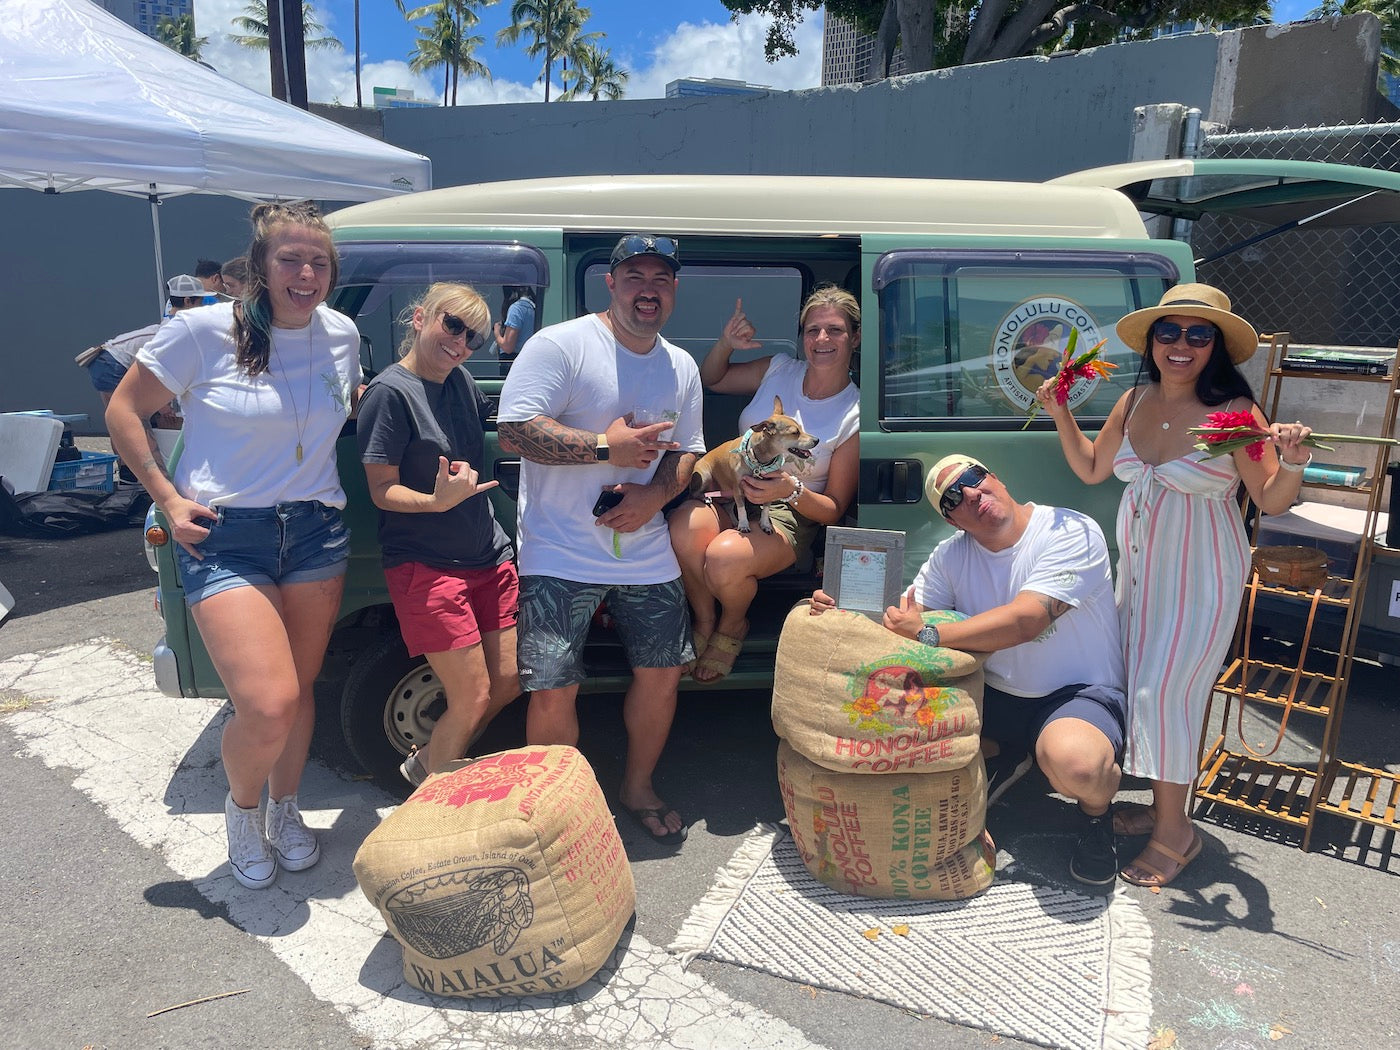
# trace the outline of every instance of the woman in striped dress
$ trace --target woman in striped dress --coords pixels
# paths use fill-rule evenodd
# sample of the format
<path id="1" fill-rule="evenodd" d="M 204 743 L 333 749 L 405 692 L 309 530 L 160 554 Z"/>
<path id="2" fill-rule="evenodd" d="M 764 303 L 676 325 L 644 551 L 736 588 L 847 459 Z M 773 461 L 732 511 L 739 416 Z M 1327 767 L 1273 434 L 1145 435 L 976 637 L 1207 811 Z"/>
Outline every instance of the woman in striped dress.
<path id="1" fill-rule="evenodd" d="M 1296 500 L 1309 451 L 1301 443 L 1312 431 L 1301 424 L 1267 423 L 1238 367 L 1256 351 L 1259 337 L 1247 322 L 1230 311 L 1229 298 L 1213 287 L 1195 284 L 1168 289 L 1157 306 L 1128 314 L 1117 325 L 1118 338 L 1144 357 L 1136 385 L 1120 398 L 1093 442 L 1080 431 L 1068 407 L 1057 403 L 1052 379 L 1041 386 L 1037 398 L 1054 419 L 1068 464 L 1085 483 L 1101 483 L 1112 474 L 1126 483 L 1117 518 L 1118 565 L 1117 598 L 1127 668 L 1129 729 L 1124 772 L 1151 781 L 1153 807 L 1120 807 L 1114 823 L 1118 834 L 1151 834 L 1146 847 L 1119 875 L 1130 884 L 1164 887 L 1201 851 L 1201 841 L 1190 822 L 1187 806 L 1196 768 L 1204 712 L 1233 634 L 1251 553 L 1235 498 L 1240 481 L 1264 513 L 1280 513 Z M 1273 435 L 1256 461 L 1244 449 L 1214 458 L 1197 450 L 1189 428 L 1203 425 L 1214 411 L 1248 412 Z"/>

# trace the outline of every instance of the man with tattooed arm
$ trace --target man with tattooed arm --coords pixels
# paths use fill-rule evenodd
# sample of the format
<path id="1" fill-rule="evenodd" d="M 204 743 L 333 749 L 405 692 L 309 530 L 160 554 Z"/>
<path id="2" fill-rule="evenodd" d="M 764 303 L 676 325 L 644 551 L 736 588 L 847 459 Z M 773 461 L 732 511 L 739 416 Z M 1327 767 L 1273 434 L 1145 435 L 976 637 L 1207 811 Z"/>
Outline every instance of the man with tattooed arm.
<path id="1" fill-rule="evenodd" d="M 671 728 L 682 666 L 694 657 L 687 602 L 661 508 L 688 486 L 697 457 L 704 452 L 700 379 L 694 359 L 658 334 L 674 308 L 680 262 L 674 237 L 631 233 L 621 238 L 610 256 L 608 309 L 540 330 L 523 346 L 504 384 L 497 416 L 501 448 L 522 456 L 517 538 L 520 584 L 518 655 L 522 688 L 532 692 L 526 719 L 529 743 L 576 745 L 580 734 L 575 698 L 585 672 L 581 655 L 594 612 L 606 600 L 634 673 L 623 707 L 629 747 L 618 801 L 655 841 L 675 845 L 685 838 L 685 821 L 658 794 L 651 781 Z"/>
<path id="2" fill-rule="evenodd" d="M 1070 863 L 1070 874 L 1082 884 L 1110 887 L 1118 874 L 1109 805 L 1120 783 L 1125 719 L 1125 678 L 1108 552 L 1102 531 L 1092 519 L 1072 510 L 1015 502 L 1001 480 L 978 460 L 956 453 L 940 460 L 928 472 L 924 491 L 932 507 L 958 531 L 935 548 L 900 603 L 886 610 L 883 624 L 891 631 L 927 644 L 986 654 L 982 747 L 987 760 L 989 805 L 1028 769 L 1033 756 L 1056 791 L 1078 802 L 1080 832 Z M 968 618 L 934 627 L 923 623 L 925 610 L 957 610 Z M 833 607 L 831 597 L 818 590 L 813 597 L 813 615 Z"/>

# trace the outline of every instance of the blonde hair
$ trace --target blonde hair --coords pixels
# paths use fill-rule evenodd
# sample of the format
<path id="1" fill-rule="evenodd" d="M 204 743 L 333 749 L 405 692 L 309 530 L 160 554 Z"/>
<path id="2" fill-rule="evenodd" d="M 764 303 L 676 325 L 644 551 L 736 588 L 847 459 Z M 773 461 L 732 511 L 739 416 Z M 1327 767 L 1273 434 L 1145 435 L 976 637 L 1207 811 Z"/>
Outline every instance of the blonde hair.
<path id="1" fill-rule="evenodd" d="M 830 307 L 844 314 L 851 328 L 852 346 L 858 345 L 861 313 L 859 302 L 852 293 L 835 284 L 828 283 L 817 286 L 804 302 L 799 315 L 799 334 L 805 326 L 807 318 L 812 310 L 824 307 Z"/>
<path id="2" fill-rule="evenodd" d="M 462 320 L 472 330 L 489 336 L 491 331 L 491 316 L 489 307 L 483 297 L 471 287 L 462 283 L 439 282 L 433 284 L 400 315 L 400 322 L 407 328 L 398 350 L 399 356 L 404 357 L 412 350 L 419 333 L 412 325 L 414 313 L 421 308 L 423 315 L 422 328 L 426 330 L 429 325 L 435 323 L 442 314 L 450 313 Z"/>

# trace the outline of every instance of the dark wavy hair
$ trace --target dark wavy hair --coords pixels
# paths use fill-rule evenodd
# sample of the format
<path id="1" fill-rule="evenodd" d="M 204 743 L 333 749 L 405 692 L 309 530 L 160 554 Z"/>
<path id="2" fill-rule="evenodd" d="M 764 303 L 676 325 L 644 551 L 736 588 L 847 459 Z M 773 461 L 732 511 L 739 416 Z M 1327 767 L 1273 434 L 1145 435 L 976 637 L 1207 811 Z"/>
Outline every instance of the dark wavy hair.
<path id="1" fill-rule="evenodd" d="M 1252 405 L 1256 400 L 1249 382 L 1230 359 L 1226 349 L 1224 335 L 1219 327 L 1211 324 L 1214 334 L 1211 354 L 1196 381 L 1195 394 L 1204 405 L 1213 406 L 1225 403 L 1239 397 L 1248 398 Z M 1144 372 L 1153 383 L 1160 383 L 1162 376 L 1152 352 L 1155 340 L 1155 324 L 1148 330 L 1146 351 L 1142 356 L 1144 365 L 1139 370 L 1139 378 Z"/>
<path id="2" fill-rule="evenodd" d="M 314 204 L 309 202 L 257 204 L 250 213 L 253 235 L 247 254 L 248 276 L 243 301 L 234 308 L 233 334 L 237 364 L 240 371 L 251 377 L 267 371 L 271 344 L 272 315 L 267 280 L 268 254 L 273 236 L 284 226 L 303 227 L 324 237 L 331 259 L 329 287 L 333 289 L 338 281 L 338 259 L 329 229 Z"/>

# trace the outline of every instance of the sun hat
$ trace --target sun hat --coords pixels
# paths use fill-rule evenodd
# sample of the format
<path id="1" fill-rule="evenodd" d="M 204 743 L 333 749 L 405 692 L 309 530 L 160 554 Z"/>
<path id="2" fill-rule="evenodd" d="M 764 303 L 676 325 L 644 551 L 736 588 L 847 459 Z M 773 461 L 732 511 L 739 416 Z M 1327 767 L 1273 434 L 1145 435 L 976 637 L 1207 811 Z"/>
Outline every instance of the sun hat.
<path id="1" fill-rule="evenodd" d="M 179 274 L 167 280 L 167 290 L 169 298 L 203 298 L 207 292 L 202 282 L 196 277 L 186 274 Z"/>
<path id="2" fill-rule="evenodd" d="M 661 235 L 634 233 L 625 235 L 618 240 L 610 256 L 609 271 L 611 272 L 622 262 L 641 255 L 649 255 L 657 257 L 667 264 L 675 274 L 681 266 L 678 254 L 678 242 L 675 238 Z"/>
<path id="3" fill-rule="evenodd" d="M 1182 284 L 1166 290 L 1157 306 L 1135 311 L 1124 316 L 1117 324 L 1116 331 L 1122 342 L 1140 354 L 1145 354 L 1147 340 L 1153 323 L 1166 315 L 1198 316 L 1217 325 L 1224 334 L 1226 351 L 1232 363 L 1238 365 L 1250 358 L 1258 349 L 1259 337 L 1255 329 L 1248 322 L 1231 311 L 1231 302 L 1227 295 L 1214 287 L 1203 284 Z"/>
<path id="4" fill-rule="evenodd" d="M 979 467 L 991 475 L 990 469 L 976 459 L 961 453 L 955 453 L 941 458 L 926 474 L 925 487 L 926 498 L 935 510 L 942 514 L 941 503 L 946 492 L 969 467 Z"/>

